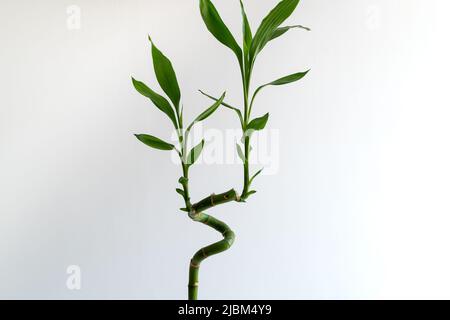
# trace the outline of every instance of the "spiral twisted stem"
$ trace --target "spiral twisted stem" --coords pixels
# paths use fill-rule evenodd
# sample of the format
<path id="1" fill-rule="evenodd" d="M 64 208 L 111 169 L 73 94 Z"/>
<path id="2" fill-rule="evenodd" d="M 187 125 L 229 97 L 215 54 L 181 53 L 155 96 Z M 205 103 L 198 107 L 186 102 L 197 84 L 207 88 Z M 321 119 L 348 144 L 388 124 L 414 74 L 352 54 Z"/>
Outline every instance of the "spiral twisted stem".
<path id="1" fill-rule="evenodd" d="M 204 199 L 196 204 L 192 205 L 192 209 L 189 215 L 191 219 L 210 227 L 222 234 L 224 239 L 203 248 L 202 248 L 195 253 L 190 262 L 189 273 L 188 296 L 189 300 L 197 300 L 198 296 L 198 291 L 199 281 L 198 283 L 200 265 L 202 261 L 211 256 L 227 250 L 231 247 L 235 239 L 235 234 L 227 224 L 212 216 L 199 211 L 208 209 L 217 205 L 232 201 L 239 201 L 239 197 L 234 189 L 231 190 L 219 195 L 212 195 Z"/>

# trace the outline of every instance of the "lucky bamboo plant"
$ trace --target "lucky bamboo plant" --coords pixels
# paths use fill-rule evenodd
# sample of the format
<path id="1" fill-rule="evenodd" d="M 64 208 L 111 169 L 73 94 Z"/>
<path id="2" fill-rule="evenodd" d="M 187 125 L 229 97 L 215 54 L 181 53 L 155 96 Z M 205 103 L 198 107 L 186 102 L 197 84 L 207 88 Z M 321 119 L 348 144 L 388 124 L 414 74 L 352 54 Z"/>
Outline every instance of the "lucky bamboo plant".
<path id="1" fill-rule="evenodd" d="M 182 196 L 185 206 L 181 209 L 194 221 L 202 223 L 221 233 L 224 239 L 201 249 L 191 258 L 189 269 L 188 299 L 197 299 L 198 291 L 198 279 L 200 263 L 208 257 L 226 250 L 234 243 L 235 235 L 228 225 L 204 212 L 208 209 L 231 201 L 244 202 L 257 191 L 251 189 L 252 182 L 261 170 L 251 175 L 249 165 L 252 132 L 264 129 L 269 117 L 268 113 L 263 116 L 252 118 L 252 113 L 256 95 L 267 86 L 277 86 L 294 82 L 304 77 L 308 71 L 291 74 L 269 83 L 259 86 L 250 96 L 252 72 L 259 53 L 269 42 L 281 36 L 293 28 L 309 29 L 300 25 L 286 26 L 280 26 L 294 11 L 300 0 L 283 0 L 264 18 L 255 34 L 253 35 L 242 1 L 240 1 L 243 24 L 243 35 L 242 48 L 237 42 L 221 18 L 213 3 L 209 0 L 200 0 L 200 12 L 206 27 L 219 42 L 231 49 L 237 58 L 242 79 L 243 99 L 243 106 L 240 108 L 232 106 L 224 101 L 225 93 L 218 98 L 201 91 L 201 93 L 214 101 L 212 105 L 199 115 L 187 126 L 184 122 L 180 90 L 175 72 L 170 61 L 156 46 L 150 37 L 154 70 L 158 83 L 167 96 L 169 100 L 151 89 L 143 83 L 132 78 L 133 85 L 138 92 L 152 101 L 155 106 L 167 115 L 176 130 L 178 138 L 177 145 L 171 144 L 151 135 L 143 134 L 135 135 L 139 140 L 150 147 L 161 150 L 174 150 L 178 155 L 181 161 L 182 175 L 178 182 L 182 186 L 175 191 Z M 221 105 L 232 110 L 237 114 L 242 130 L 242 142 L 237 144 L 237 152 L 243 163 L 243 188 L 240 194 L 233 189 L 220 194 L 213 194 L 197 202 L 193 202 L 190 197 L 189 186 L 189 170 L 199 157 L 205 144 L 204 140 L 188 151 L 188 142 L 191 130 L 196 123 L 204 120 L 211 116 Z"/>

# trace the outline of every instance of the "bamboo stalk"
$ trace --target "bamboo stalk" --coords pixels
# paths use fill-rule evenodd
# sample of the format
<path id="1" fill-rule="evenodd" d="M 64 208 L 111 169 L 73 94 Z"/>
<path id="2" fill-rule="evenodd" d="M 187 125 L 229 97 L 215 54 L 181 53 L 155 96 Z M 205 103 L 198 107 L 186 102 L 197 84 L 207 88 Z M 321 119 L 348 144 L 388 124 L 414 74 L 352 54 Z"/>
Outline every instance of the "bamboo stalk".
<path id="1" fill-rule="evenodd" d="M 225 251 L 231 247 L 235 239 L 235 235 L 228 225 L 210 215 L 200 212 L 192 214 L 189 215 L 194 221 L 202 223 L 214 229 L 223 235 L 224 239 L 203 248 L 197 251 L 190 261 L 189 272 L 188 297 L 189 300 L 197 300 L 198 296 L 198 281 L 200 265 L 202 261 L 211 256 Z"/>
<path id="2" fill-rule="evenodd" d="M 191 210 L 188 216 L 193 220 L 202 223 L 212 228 L 221 233 L 224 239 L 201 249 L 196 252 L 190 261 L 189 272 L 188 295 L 188 300 L 197 300 L 198 296 L 198 279 L 200 264 L 203 260 L 211 256 L 225 251 L 231 247 L 235 239 L 235 235 L 228 225 L 212 216 L 201 212 L 218 205 L 233 201 L 240 201 L 240 197 L 234 189 L 230 190 L 218 195 L 213 194 L 196 203 L 191 206 Z"/>
<path id="3" fill-rule="evenodd" d="M 201 212 L 209 209 L 217 205 L 218 205 L 233 201 L 240 201 L 240 197 L 234 189 L 232 189 L 228 191 L 218 195 L 213 194 L 207 197 L 193 205 L 192 204 L 192 209 L 195 215 L 195 212 Z"/>

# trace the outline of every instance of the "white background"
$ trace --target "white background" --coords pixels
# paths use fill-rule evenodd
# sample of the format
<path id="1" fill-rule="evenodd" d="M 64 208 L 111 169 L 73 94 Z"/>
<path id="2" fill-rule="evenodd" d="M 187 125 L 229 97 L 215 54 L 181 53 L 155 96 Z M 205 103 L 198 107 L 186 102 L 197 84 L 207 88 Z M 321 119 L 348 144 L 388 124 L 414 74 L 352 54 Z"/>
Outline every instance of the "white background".
<path id="1" fill-rule="evenodd" d="M 393 298 L 450 298 L 449 225 L 450 221 L 449 74 L 450 2 L 442 0 L 304 0 L 287 23 L 311 26 L 312 31 L 293 30 L 266 48 L 257 63 L 254 81 L 256 85 L 293 72 L 313 69 L 305 79 L 294 85 L 267 89 L 259 99 L 254 114 L 272 113 L 268 127 L 280 131 L 279 167 L 278 174 L 262 176 L 256 181 L 257 194 L 245 205 L 234 203 L 212 210 L 235 230 L 237 238 L 232 249 L 202 263 L 200 297 L 208 299 Z M 65 1 L 1 0 L 0 11 L 0 298 L 106 298 L 185 299 L 189 258 L 198 248 L 221 238 L 213 230 L 192 222 L 178 209 L 183 203 L 174 191 L 180 172 L 167 153 L 150 150 L 136 140 L 132 133 L 148 133 L 169 139 L 170 123 L 149 102 L 133 90 L 130 79 L 131 74 L 157 89 L 146 36 L 149 32 L 162 51 L 170 57 L 179 77 L 187 118 L 191 118 L 211 103 L 195 91 L 201 88 L 217 94 L 227 89 L 229 101 L 239 105 L 241 99 L 238 68 L 233 54 L 211 37 L 200 18 L 197 0 Z M 199 166 L 192 170 L 192 192 L 194 200 L 232 187 L 241 188 L 241 167 L 237 165 Z M 215 0 L 215 4 L 235 35 L 240 39 L 240 10 L 238 1 Z M 246 8 L 254 30 L 276 0 L 246 0 Z M 206 124 L 207 128 L 229 129 L 239 127 L 234 114 L 221 109 Z M 82 272 L 82 290 L 67 290 L 67 266 L 80 265 Z M 81 9 L 81 28 L 73 30 L 67 27 L 67 8 L 73 4 Z"/>

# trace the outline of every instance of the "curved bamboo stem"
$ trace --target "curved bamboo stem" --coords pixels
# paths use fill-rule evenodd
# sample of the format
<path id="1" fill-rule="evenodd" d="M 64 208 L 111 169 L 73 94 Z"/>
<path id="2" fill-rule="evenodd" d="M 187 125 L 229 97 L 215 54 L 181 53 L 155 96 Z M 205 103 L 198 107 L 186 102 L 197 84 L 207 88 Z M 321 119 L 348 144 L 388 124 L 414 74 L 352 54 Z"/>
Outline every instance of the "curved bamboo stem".
<path id="1" fill-rule="evenodd" d="M 198 278 L 200 265 L 203 260 L 211 256 L 225 251 L 231 247 L 235 239 L 235 235 L 228 225 L 212 216 L 206 214 L 202 212 L 215 206 L 218 205 L 233 201 L 240 201 L 240 198 L 234 189 L 232 189 L 224 193 L 217 195 L 213 194 L 206 198 L 191 206 L 189 217 L 193 220 L 204 224 L 212 228 L 221 233 L 224 239 L 201 249 L 197 251 L 190 261 L 189 273 L 188 296 L 188 300 L 197 300 L 198 296 Z"/>
<path id="2" fill-rule="evenodd" d="M 188 300 L 197 300 L 198 296 L 198 278 L 200 265 L 203 260 L 211 256 L 225 251 L 231 247 L 235 239 L 235 235 L 228 225 L 221 221 L 211 216 L 201 212 L 189 215 L 193 220 L 204 224 L 214 229 L 223 235 L 224 239 L 201 249 L 195 253 L 190 262 L 189 273 L 188 296 Z"/>

